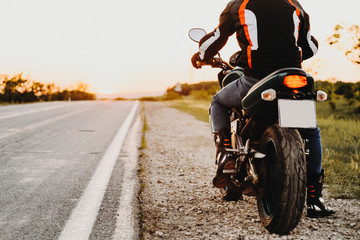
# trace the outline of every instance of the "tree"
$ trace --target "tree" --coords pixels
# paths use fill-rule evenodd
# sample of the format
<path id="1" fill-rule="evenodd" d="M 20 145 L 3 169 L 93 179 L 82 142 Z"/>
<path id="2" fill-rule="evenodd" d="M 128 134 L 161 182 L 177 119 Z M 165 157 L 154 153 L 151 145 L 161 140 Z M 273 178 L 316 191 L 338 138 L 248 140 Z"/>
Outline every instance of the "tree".
<path id="1" fill-rule="evenodd" d="M 52 96 L 54 92 L 55 88 L 55 84 L 53 83 L 48 83 L 47 85 L 46 83 L 45 95 L 44 97 L 46 101 L 50 101 L 52 100 Z"/>
<path id="2" fill-rule="evenodd" d="M 32 90 L 37 97 L 40 98 L 42 96 L 44 96 L 45 91 L 44 86 L 45 85 L 39 82 L 33 82 L 32 86 Z"/>
<path id="3" fill-rule="evenodd" d="M 339 95 L 343 95 L 346 99 L 350 100 L 350 99 L 354 98 L 354 89 L 355 85 L 356 84 L 352 83 L 336 82 L 335 85 L 335 93 Z"/>
<path id="4" fill-rule="evenodd" d="M 74 89 L 82 92 L 87 92 L 89 85 L 80 81 L 81 82 L 77 82 L 76 85 L 76 89 Z"/>
<path id="5" fill-rule="evenodd" d="M 23 78 L 21 73 L 10 77 L 7 75 L 0 75 L 0 102 L 20 103 L 42 101 L 67 100 L 70 98 L 74 100 L 96 100 L 96 95 L 87 92 L 88 84 L 81 82 L 77 83 L 77 88 L 70 91 L 66 89 L 61 91 L 59 87 L 56 87 L 54 83 L 46 84 Z"/>
<path id="6" fill-rule="evenodd" d="M 21 94 L 22 95 L 27 89 L 27 85 L 26 87 L 27 80 L 22 78 L 22 73 L 17 75 L 16 75 L 11 78 L 8 78 L 8 76 L 5 76 L 2 82 L 3 99 L 8 102 L 22 102 Z"/>
<path id="7" fill-rule="evenodd" d="M 358 64 L 360 64 L 360 27 L 357 25 L 350 25 L 352 26 L 344 25 L 336 25 L 334 29 L 334 34 L 327 39 L 329 45 L 332 45 L 336 46 L 345 53 L 346 57 L 352 62 Z"/>

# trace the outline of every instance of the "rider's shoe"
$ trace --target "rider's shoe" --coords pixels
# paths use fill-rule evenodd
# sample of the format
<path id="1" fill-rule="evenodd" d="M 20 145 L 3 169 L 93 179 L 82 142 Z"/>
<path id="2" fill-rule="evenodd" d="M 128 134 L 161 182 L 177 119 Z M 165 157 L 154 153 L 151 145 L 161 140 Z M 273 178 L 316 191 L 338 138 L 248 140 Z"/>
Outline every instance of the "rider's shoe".
<path id="1" fill-rule="evenodd" d="M 243 197 L 241 192 L 235 191 L 231 189 L 227 189 L 225 195 L 223 195 L 222 199 L 226 201 L 232 201 L 236 202 L 240 200 L 243 200 Z"/>
<path id="2" fill-rule="evenodd" d="M 231 153 L 224 153 L 226 154 L 221 154 L 222 156 L 218 165 L 218 167 L 216 175 L 213 180 L 213 183 L 215 187 L 221 188 L 225 187 L 229 184 L 231 173 L 232 175 L 235 171 L 235 160 Z"/>
<path id="3" fill-rule="evenodd" d="M 311 218 L 319 218 L 329 216 L 335 214 L 335 211 L 327 207 L 325 207 L 324 202 L 322 198 L 322 188 L 324 180 L 324 170 L 322 170 L 321 173 L 317 173 L 311 172 L 308 173 L 307 200 L 307 205 L 308 207 L 307 212 L 307 216 Z"/>
<path id="4" fill-rule="evenodd" d="M 229 183 L 231 174 L 235 173 L 234 172 L 235 166 L 235 159 L 232 153 L 226 151 L 226 149 L 230 149 L 231 148 L 230 139 L 230 133 L 229 129 L 225 128 L 222 128 L 217 131 L 215 135 L 217 139 L 216 141 L 217 147 L 216 159 L 216 163 L 218 166 L 217 172 L 215 178 L 214 176 L 213 182 L 214 186 L 220 188 L 226 187 Z"/>

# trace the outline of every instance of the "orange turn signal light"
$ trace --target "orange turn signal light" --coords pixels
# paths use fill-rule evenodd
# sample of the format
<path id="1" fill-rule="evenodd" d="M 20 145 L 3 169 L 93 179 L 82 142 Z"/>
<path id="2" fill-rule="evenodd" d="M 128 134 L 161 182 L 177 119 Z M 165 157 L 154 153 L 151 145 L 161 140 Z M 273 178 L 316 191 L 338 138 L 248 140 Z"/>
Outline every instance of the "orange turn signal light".
<path id="1" fill-rule="evenodd" d="M 293 75 L 289 75 L 284 78 L 283 84 L 288 87 L 293 89 L 300 88 L 301 88 L 307 85 L 307 80 L 306 76 Z"/>

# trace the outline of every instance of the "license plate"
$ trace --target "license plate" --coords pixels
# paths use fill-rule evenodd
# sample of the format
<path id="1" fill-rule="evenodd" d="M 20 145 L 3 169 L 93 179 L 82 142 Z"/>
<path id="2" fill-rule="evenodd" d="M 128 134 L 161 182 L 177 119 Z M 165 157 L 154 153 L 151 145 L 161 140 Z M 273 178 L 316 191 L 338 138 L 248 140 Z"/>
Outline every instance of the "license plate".
<path id="1" fill-rule="evenodd" d="M 295 128 L 316 128 L 316 111 L 315 102 L 312 100 L 291 100 L 279 99 L 278 101 L 279 123 L 280 127 Z"/>

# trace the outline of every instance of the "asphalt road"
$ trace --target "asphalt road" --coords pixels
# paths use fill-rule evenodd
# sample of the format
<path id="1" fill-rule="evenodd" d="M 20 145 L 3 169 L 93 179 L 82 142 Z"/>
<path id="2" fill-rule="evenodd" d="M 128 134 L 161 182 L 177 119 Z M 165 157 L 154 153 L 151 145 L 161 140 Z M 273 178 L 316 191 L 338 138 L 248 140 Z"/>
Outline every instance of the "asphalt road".
<path id="1" fill-rule="evenodd" d="M 94 218 L 93 222 L 88 223 L 90 228 L 89 237 L 93 239 L 111 239 L 117 230 L 118 237 L 122 235 L 117 228 L 122 184 L 124 173 L 124 165 L 122 161 L 129 156 L 129 150 L 124 149 L 118 154 L 115 149 L 123 142 L 114 140 L 119 134 L 119 130 L 135 105 L 135 102 L 117 101 L 93 101 L 89 102 L 58 102 L 0 106 L 0 239 L 56 239 L 66 236 L 64 227 L 79 229 L 70 223 L 82 200 L 87 191 L 93 192 L 88 196 L 99 196 L 97 186 L 89 190 L 91 184 L 101 165 L 110 158 L 115 158 L 116 162 L 113 166 L 107 162 L 110 182 L 105 182 L 105 198 L 100 197 L 101 208 L 95 206 L 88 211 L 86 198 L 84 204 L 83 212 L 90 212 L 96 210 L 95 216 L 81 216 L 86 219 Z M 98 179 L 104 179 L 103 173 L 99 173 Z M 134 119 L 139 115 L 137 110 Z"/>

